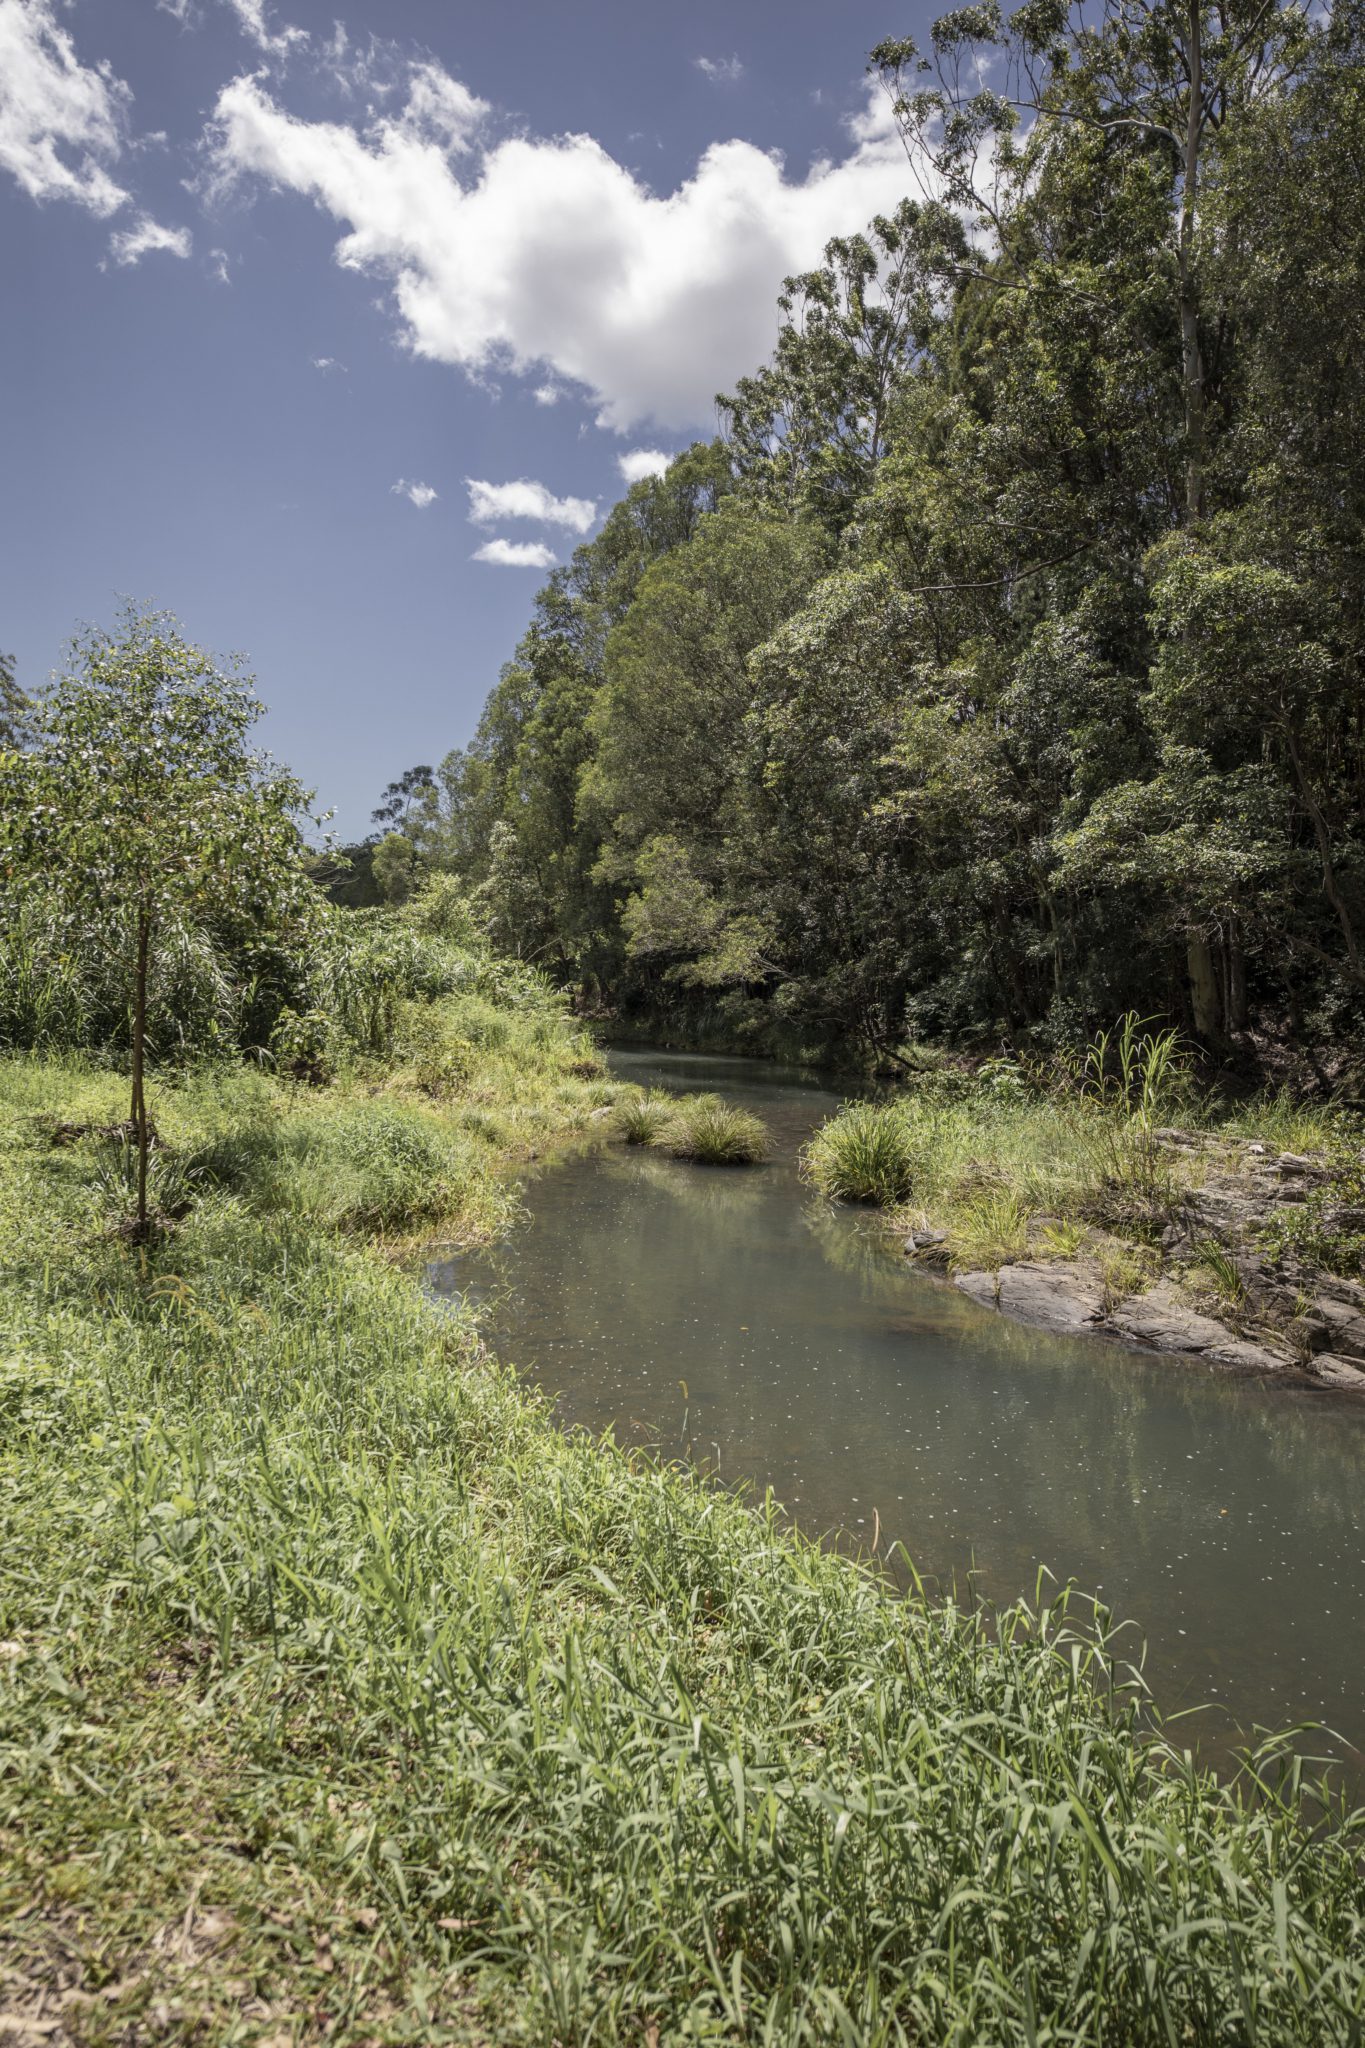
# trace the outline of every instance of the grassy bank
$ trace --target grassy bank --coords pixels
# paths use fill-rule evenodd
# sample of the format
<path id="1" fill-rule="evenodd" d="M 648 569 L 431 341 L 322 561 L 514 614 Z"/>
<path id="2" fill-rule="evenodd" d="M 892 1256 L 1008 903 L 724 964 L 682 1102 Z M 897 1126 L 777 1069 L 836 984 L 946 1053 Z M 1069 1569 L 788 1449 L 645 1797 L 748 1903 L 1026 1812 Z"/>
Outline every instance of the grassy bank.
<path id="1" fill-rule="evenodd" d="M 1068 1642 L 1066 1608 L 1004 1616 L 995 1635 L 962 1610 L 894 1600 L 867 1574 L 726 1499 L 560 1432 L 455 1313 L 430 1303 L 390 1250 L 421 1228 L 488 1230 L 507 1199 L 499 1162 L 591 1117 L 605 1095 L 563 1026 L 536 1048 L 515 1022 L 437 1099 L 411 1068 L 315 1094 L 223 1070 L 157 1092 L 162 1154 L 189 1192 L 181 1221 L 149 1248 L 109 1230 L 117 1193 L 109 1140 L 79 1132 L 123 1113 L 119 1084 L 90 1067 L 21 1061 L 4 1066 L 0 1684 L 0 2009 L 18 2038 L 77 2043 L 442 2041 L 1358 2042 L 1365 2008 L 1365 1902 L 1358 1823 L 1308 1835 L 1287 1794 L 1217 1786 L 1164 1745 L 1141 1745 L 1136 1696 L 1108 1682 L 1135 1645 Z M 419 1200 L 434 1160 L 444 1179 L 434 1208 Z"/>
<path id="2" fill-rule="evenodd" d="M 923 1073 L 891 1098 L 850 1103 L 820 1130 L 805 1151 L 804 1172 L 822 1194 L 886 1210 L 892 1229 L 915 1235 L 923 1256 L 956 1272 L 988 1270 L 1019 1259 L 1084 1260 L 1101 1274 L 1110 1301 L 1150 1286 L 1163 1272 L 1175 1276 L 1191 1301 L 1218 1315 L 1249 1313 L 1240 1266 L 1272 1261 L 1289 1277 L 1309 1281 L 1317 1271 L 1352 1278 L 1365 1274 L 1365 1126 L 1359 1114 L 1278 1096 L 1231 1102 L 1196 1089 L 1178 1060 L 1149 1076 L 1140 1056 L 1125 1070 L 1111 1056 L 1070 1075 L 1029 1074 L 1003 1061 L 974 1073 Z"/>

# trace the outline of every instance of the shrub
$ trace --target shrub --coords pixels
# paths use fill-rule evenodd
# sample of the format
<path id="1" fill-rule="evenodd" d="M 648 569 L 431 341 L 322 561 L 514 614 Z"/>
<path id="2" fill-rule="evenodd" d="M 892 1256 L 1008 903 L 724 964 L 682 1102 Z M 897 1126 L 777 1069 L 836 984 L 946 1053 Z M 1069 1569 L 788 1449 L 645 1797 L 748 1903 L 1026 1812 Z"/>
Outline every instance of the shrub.
<path id="1" fill-rule="evenodd" d="M 825 1196 L 889 1207 L 906 1200 L 912 1192 L 917 1168 L 917 1146 L 903 1110 L 895 1105 L 858 1102 L 848 1104 L 816 1133 L 802 1155 L 802 1172 Z"/>

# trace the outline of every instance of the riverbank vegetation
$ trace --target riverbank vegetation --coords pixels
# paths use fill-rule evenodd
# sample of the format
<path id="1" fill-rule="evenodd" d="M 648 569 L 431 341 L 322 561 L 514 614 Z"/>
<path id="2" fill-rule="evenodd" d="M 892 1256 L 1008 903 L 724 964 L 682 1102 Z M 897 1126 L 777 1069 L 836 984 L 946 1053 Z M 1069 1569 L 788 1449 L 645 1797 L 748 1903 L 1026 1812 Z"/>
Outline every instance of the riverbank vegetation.
<path id="1" fill-rule="evenodd" d="M 615 1105 L 613 1131 L 630 1145 L 647 1144 L 681 1159 L 712 1165 L 755 1164 L 767 1156 L 768 1136 L 761 1118 L 712 1094 L 673 1096 L 642 1090 L 626 1095 Z"/>
<path id="2" fill-rule="evenodd" d="M 422 1248 L 496 1234 L 515 1208 L 517 1161 L 592 1131 L 731 1163 L 762 1156 L 762 1126 L 708 1097 L 663 1106 L 609 1081 L 583 1012 L 861 1060 L 914 1084 L 831 1125 L 807 1156 L 817 1186 L 892 1206 L 955 1266 L 1090 1251 L 1115 1295 L 1140 1290 L 1177 1243 L 1228 1305 L 1267 1280 L 1219 1236 L 1232 1178 L 1276 1177 L 1279 1269 L 1365 1250 L 1360 1132 L 1341 1108 L 1183 1106 L 1196 1077 L 1172 1030 L 1218 1063 L 1311 1068 L 1321 1093 L 1348 1087 L 1365 1007 L 1365 582 L 1362 22 L 1358 10 L 1141 11 L 1085 27 L 1033 0 L 1007 24 L 984 6 L 874 60 L 935 193 L 843 241 L 786 292 L 777 355 L 724 402 L 725 434 L 637 486 L 549 586 L 469 749 L 395 783 L 363 878 L 385 905 L 341 910 L 315 884 L 366 892 L 305 843 L 306 792 L 245 745 L 257 709 L 247 684 L 147 613 L 81 642 L 70 674 L 34 704 L 0 689 L 0 2031 L 86 2048 L 159 2042 L 942 2043 L 1359 2045 L 1365 2020 L 1365 1826 L 1274 1739 L 1222 1779 L 1200 1768 L 1142 1691 L 1138 1639 L 1066 1594 L 990 1616 L 803 1540 L 776 1512 L 557 1427 L 460 1308 L 423 1293 Z M 1349 1296 L 1310 1304 L 1322 1350 L 1360 1321 Z"/>
<path id="3" fill-rule="evenodd" d="M 1365 1389 L 1365 1120 L 1341 1106 L 1303 1104 L 1283 1095 L 1228 1098 L 1199 1087 L 1190 1050 L 1169 1029 L 1146 1028 L 1132 1013 L 1073 1059 L 1044 1064 L 927 1065 L 911 1084 L 874 1100 L 853 1100 L 817 1131 L 803 1153 L 802 1173 L 825 1197 L 879 1207 L 914 1257 L 959 1275 L 988 1274 L 1014 1264 L 1052 1264 L 1078 1274 L 1091 1321 L 1163 1283 L 1170 1310 L 1220 1318 L 1233 1338 L 1257 1337 L 1271 1348 L 1228 1353 L 1228 1363 L 1323 1365 L 1337 1383 Z M 1178 1328 L 1171 1320 L 1165 1340 L 1183 1349 Z M 1028 1302 L 1029 1312 L 1046 1311 L 1046 1293 Z"/>
<path id="4" fill-rule="evenodd" d="M 1204 1775 L 1153 1729 L 1126 1665 L 1136 1640 L 1073 1635 L 1065 1600 L 998 1618 L 892 1594 L 873 1575 L 717 1493 L 556 1429 L 544 1408 L 369 1241 L 382 1217 L 296 1193 L 308 1148 L 284 1144 L 285 1171 L 223 1171 L 328 1096 L 221 1070 L 163 1079 L 156 1096 L 168 1150 L 209 1170 L 175 1228 L 141 1246 L 110 1228 L 100 1129 L 120 1116 L 122 1084 L 98 1067 L 25 1057 L 3 1066 L 3 1648 L 0 1652 L 0 1895 L 6 2011 L 85 2045 L 123 2040 L 687 2039 L 1024 2041 L 1059 2026 L 1069 2040 L 1350 2042 L 1365 2009 L 1358 1823 L 1310 1835 L 1278 1751 L 1232 1787 Z M 361 1089 L 335 1105 L 387 1157 L 393 1100 Z"/>
<path id="5" fill-rule="evenodd" d="M 888 43 L 874 61 L 927 190 L 787 284 L 776 354 L 721 402 L 722 435 L 636 486 L 540 594 L 529 629 L 490 697 L 475 741 L 400 790 L 384 817 L 418 868 L 450 869 L 479 890 L 506 944 L 545 964 L 589 1012 L 700 1042 L 901 1066 L 927 1043 L 1040 1054 L 1075 1046 L 1128 1007 L 1179 1025 L 1217 1067 L 1360 1091 L 1365 939 L 1365 234 L 1353 197 L 1365 160 L 1360 9 L 1310 17 L 1286 3 L 1215 15 L 1150 1 L 1088 24 L 1052 6 L 958 11 L 936 30 L 927 55 Z"/>

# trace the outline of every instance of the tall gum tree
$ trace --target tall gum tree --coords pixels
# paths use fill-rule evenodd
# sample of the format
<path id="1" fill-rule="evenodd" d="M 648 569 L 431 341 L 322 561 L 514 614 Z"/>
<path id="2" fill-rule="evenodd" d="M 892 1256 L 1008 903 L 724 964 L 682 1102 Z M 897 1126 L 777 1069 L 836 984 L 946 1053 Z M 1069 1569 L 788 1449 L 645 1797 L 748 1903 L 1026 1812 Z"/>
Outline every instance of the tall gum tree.
<path id="1" fill-rule="evenodd" d="M 1209 514 L 1210 343 L 1202 283 L 1209 251 L 1203 205 L 1209 153 L 1249 110 L 1296 76 L 1312 32 L 1303 8 L 1277 0 L 1101 0 L 1101 5 L 1068 5 L 1065 0 L 1027 0 L 1006 18 L 995 0 L 982 0 L 942 16 L 933 26 L 928 53 L 908 39 L 887 40 L 873 51 L 872 64 L 887 86 L 912 161 L 943 200 L 963 213 L 975 235 L 978 274 L 1001 289 L 1066 290 L 1066 282 L 1036 260 L 1024 271 L 1012 260 L 1013 223 L 1054 156 L 1077 133 L 1089 132 L 1115 147 L 1131 142 L 1164 160 L 1168 197 L 1168 286 L 1179 337 L 1180 400 L 1184 427 L 1180 524 L 1193 536 Z M 1201 1035 L 1216 1037 L 1223 1019 L 1209 937 L 1194 931 L 1187 938 L 1187 971 L 1194 1022 Z"/>

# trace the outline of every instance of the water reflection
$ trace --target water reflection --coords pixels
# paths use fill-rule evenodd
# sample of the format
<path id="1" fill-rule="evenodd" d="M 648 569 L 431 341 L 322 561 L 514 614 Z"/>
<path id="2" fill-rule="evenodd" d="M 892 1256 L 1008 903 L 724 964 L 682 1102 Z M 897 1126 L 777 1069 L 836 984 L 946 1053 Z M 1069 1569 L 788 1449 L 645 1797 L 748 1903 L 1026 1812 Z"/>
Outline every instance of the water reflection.
<path id="1" fill-rule="evenodd" d="M 432 1269 L 435 1285 L 486 1300 L 485 1322 L 495 1347 L 553 1394 L 566 1421 L 707 1462 L 726 1481 L 771 1487 L 806 1527 L 904 1546 L 923 1575 L 947 1582 L 974 1570 L 993 1599 L 1032 1592 L 1040 1567 L 1099 1593 L 1115 1612 L 1137 1616 L 1149 1640 L 1148 1676 L 1165 1711 L 1214 1700 L 1245 1726 L 1320 1717 L 1358 1745 L 1365 1741 L 1361 1607 L 1365 1584 L 1365 1411 L 1344 1397 L 1267 1388 L 1089 1340 L 1065 1340 L 1013 1326 L 889 1254 L 862 1218 L 814 1200 L 794 1171 L 799 1142 L 841 1099 L 836 1091 L 750 1062 L 633 1053 L 613 1056 L 617 1070 L 652 1086 L 719 1089 L 763 1113 L 776 1139 L 774 1160 L 758 1170 L 708 1169 L 624 1148 L 554 1166 L 528 1188 L 526 1221 L 498 1251 Z"/>

